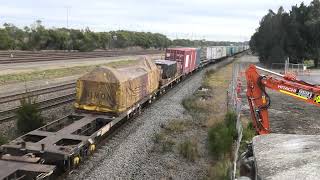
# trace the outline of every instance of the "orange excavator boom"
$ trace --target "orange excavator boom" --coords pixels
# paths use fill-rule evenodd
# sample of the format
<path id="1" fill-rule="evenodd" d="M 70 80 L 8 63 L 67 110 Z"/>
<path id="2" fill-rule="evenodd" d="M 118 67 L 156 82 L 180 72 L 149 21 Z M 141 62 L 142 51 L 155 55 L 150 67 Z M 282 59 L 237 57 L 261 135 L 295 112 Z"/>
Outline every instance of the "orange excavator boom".
<path id="1" fill-rule="evenodd" d="M 260 67 L 254 65 L 250 65 L 245 72 L 246 76 L 247 84 L 247 96 L 251 113 L 253 124 L 258 134 L 266 134 L 270 133 L 270 127 L 268 111 L 271 101 L 269 96 L 266 91 L 266 88 L 268 88 L 282 93 L 314 105 L 320 106 L 320 86 L 311 84 L 297 79 L 294 75 L 290 74 L 283 75 Z M 263 75 L 259 74 L 258 70 L 269 73 L 269 75 Z"/>

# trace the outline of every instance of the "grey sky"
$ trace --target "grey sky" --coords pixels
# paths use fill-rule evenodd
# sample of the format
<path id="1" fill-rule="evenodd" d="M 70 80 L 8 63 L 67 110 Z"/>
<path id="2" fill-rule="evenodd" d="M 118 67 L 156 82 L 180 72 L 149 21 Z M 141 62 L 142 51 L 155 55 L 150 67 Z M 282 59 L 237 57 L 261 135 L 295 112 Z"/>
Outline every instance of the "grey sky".
<path id="1" fill-rule="evenodd" d="M 21 27 L 32 23 L 38 19 L 42 20 L 44 25 L 50 27 L 67 27 L 67 9 L 69 9 L 69 27 L 82 29 L 88 26 L 91 30 L 98 31 L 104 31 L 124 29 L 138 31 L 147 31 L 164 33 L 171 38 L 179 38 L 217 40 L 241 41 L 248 40 L 258 26 L 261 18 L 267 13 L 269 9 L 277 10 L 282 5 L 287 11 L 293 5 L 300 4 L 303 0 L 279 0 L 275 1 L 265 0 L 244 0 L 240 1 L 230 0 L 197 0 L 193 1 L 187 0 L 160 0 L 156 1 L 146 0 L 137 0 L 135 1 L 125 0 L 43 0 L 0 0 L 0 23 L 9 22 Z M 311 0 L 305 0 L 305 4 L 309 4 Z"/>

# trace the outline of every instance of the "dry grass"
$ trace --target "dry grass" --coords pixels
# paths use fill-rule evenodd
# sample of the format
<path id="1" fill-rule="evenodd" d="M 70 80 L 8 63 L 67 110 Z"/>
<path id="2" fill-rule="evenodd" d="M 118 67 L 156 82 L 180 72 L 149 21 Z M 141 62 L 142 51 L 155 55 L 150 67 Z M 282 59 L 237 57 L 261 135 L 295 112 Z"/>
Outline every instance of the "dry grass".
<path id="1" fill-rule="evenodd" d="M 208 117 L 207 124 L 205 124 L 209 127 L 215 126 L 215 125 L 223 120 L 224 116 L 227 111 L 227 103 L 226 105 L 227 97 L 227 91 L 230 82 L 232 78 L 232 68 L 233 66 L 234 65 L 230 64 L 223 68 L 223 69 L 219 70 L 215 73 L 210 71 L 206 73 L 203 83 L 203 86 L 209 87 L 212 91 L 212 98 L 211 102 L 208 102 L 209 111 L 210 113 Z"/>
<path id="2" fill-rule="evenodd" d="M 163 132 L 159 132 L 161 133 L 155 133 L 153 137 L 153 140 L 156 145 L 154 148 L 154 150 L 158 151 L 162 153 L 170 152 L 173 151 L 173 146 L 174 148 L 175 143 L 168 135 Z"/>
<path id="3" fill-rule="evenodd" d="M 185 158 L 190 161 L 195 161 L 197 159 L 198 155 L 198 146 L 197 141 L 188 139 L 183 142 L 179 144 L 178 148 L 180 155 L 181 155 Z"/>
<path id="4" fill-rule="evenodd" d="M 0 78 L 0 85 L 10 84 L 15 83 L 31 81 L 37 80 L 50 79 L 59 78 L 69 76 L 85 74 L 85 73 L 89 72 L 95 68 L 102 65 L 113 67 L 119 67 L 131 65 L 137 63 L 135 62 L 137 61 L 124 59 L 125 60 L 121 60 L 108 63 L 99 65 L 83 66 L 77 66 L 68 68 L 50 69 L 46 70 L 38 71 L 23 73 L 11 74 L 1 75 Z"/>
<path id="5" fill-rule="evenodd" d="M 175 120 L 171 120 L 168 124 L 164 125 L 165 132 L 168 133 L 180 133 L 186 130 L 190 124 L 186 121 L 185 120 L 173 119 Z"/>
<path id="6" fill-rule="evenodd" d="M 225 159 L 216 163 L 216 164 L 209 168 L 208 178 L 206 179 L 211 180 L 228 180 L 231 178 L 229 177 L 228 176 L 228 172 L 230 165 L 230 161 L 226 159 Z"/>

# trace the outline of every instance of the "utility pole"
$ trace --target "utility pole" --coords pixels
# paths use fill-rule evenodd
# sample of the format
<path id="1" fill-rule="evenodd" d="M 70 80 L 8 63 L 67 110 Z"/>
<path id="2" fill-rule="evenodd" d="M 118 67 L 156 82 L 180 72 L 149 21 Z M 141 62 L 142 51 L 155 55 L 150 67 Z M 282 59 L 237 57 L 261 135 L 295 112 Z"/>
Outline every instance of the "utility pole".
<path id="1" fill-rule="evenodd" d="M 69 8 L 71 7 L 68 6 L 66 7 L 67 11 L 67 30 L 69 27 Z"/>

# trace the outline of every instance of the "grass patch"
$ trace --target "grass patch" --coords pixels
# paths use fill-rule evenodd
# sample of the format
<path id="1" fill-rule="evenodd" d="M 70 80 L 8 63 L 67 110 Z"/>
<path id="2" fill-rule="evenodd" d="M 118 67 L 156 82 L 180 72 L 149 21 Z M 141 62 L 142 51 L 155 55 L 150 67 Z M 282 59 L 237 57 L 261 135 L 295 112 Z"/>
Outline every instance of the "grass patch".
<path id="1" fill-rule="evenodd" d="M 175 144 L 175 142 L 168 137 L 162 132 L 158 133 L 155 133 L 153 137 L 153 139 L 154 143 L 158 145 L 158 146 L 155 147 L 157 150 L 163 153 L 169 152 L 173 151 L 173 148 Z"/>
<path id="2" fill-rule="evenodd" d="M 104 64 L 104 65 L 112 67 L 116 67 L 114 68 L 119 67 L 126 66 L 136 64 L 136 61 L 134 60 L 122 60 L 120 61 L 115 61 L 108 63 Z"/>
<path id="3" fill-rule="evenodd" d="M 6 144 L 8 142 L 8 138 L 2 135 L 0 135 L 0 145 Z"/>
<path id="4" fill-rule="evenodd" d="M 95 68 L 102 65 L 106 66 L 115 67 L 119 67 L 131 65 L 136 63 L 136 61 L 134 60 L 118 60 L 120 61 L 116 61 L 104 64 L 98 65 L 82 66 L 78 66 L 67 68 L 51 69 L 38 71 L 22 73 L 12 74 L 1 75 L 0 78 L 0 85 L 4 85 L 6 84 L 24 82 L 38 80 L 48 79 L 59 78 L 68 76 L 79 75 L 84 74 L 91 71 Z"/>
<path id="5" fill-rule="evenodd" d="M 230 164 L 229 160 L 224 159 L 224 160 L 219 161 L 213 166 L 209 169 L 209 175 L 208 179 L 211 180 L 228 180 L 230 179 L 229 174 L 229 170 Z"/>
<path id="6" fill-rule="evenodd" d="M 208 133 L 208 139 L 209 151 L 211 155 L 217 159 L 221 159 L 223 158 L 232 151 L 232 146 L 234 141 L 237 137 L 236 124 L 236 114 L 232 112 L 228 112 L 225 116 L 224 122 L 218 123 L 216 126 L 209 128 Z"/>
<path id="7" fill-rule="evenodd" d="M 181 120 L 175 119 L 177 120 L 173 120 L 168 123 L 169 124 L 164 125 L 164 128 L 167 133 L 179 133 L 185 131 L 187 129 L 188 123 L 186 121 L 182 120 Z"/>
<path id="8" fill-rule="evenodd" d="M 190 161 L 195 161 L 198 156 L 198 145 L 196 141 L 193 141 L 188 139 L 183 142 L 179 144 L 178 149 L 180 154 L 185 158 Z"/>

